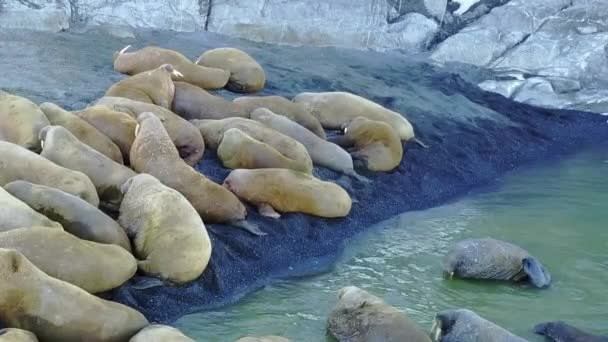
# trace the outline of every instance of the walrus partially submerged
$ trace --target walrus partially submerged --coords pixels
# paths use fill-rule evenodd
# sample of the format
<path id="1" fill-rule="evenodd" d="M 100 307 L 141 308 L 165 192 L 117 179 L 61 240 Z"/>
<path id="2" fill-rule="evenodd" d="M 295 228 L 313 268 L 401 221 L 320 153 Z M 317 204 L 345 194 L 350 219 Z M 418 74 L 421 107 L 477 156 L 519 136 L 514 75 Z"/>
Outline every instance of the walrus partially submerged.
<path id="1" fill-rule="evenodd" d="M 504 280 L 517 282 L 522 281 L 527 281 L 532 285 L 538 288 L 544 288 L 549 286 L 551 282 L 551 276 L 538 259 L 531 255 L 523 249 L 510 243 L 490 238 L 475 238 L 463 240 L 454 245 L 450 252 L 446 256 L 444 262 L 444 273 L 449 277 L 455 276 L 459 278 L 470 279 Z"/>
<path id="2" fill-rule="evenodd" d="M 545 336 L 548 341 L 561 342 L 608 342 L 608 336 L 604 336 L 594 335 L 583 331 L 562 321 L 557 321 L 555 322 L 549 322 L 537 324 L 534 328 L 534 332 L 539 335 Z"/>
<path id="3" fill-rule="evenodd" d="M 431 332 L 431 338 L 433 342 L 528 342 L 528 341 L 481 317 L 471 310 L 463 309 L 445 310 L 437 314 Z"/>
<path id="4" fill-rule="evenodd" d="M 41 148 L 38 134 L 41 129 L 50 124 L 47 118 L 36 104 L 26 98 L 10 94 L 0 90 L 0 140 L 14 143 L 34 152 L 39 152 Z"/>

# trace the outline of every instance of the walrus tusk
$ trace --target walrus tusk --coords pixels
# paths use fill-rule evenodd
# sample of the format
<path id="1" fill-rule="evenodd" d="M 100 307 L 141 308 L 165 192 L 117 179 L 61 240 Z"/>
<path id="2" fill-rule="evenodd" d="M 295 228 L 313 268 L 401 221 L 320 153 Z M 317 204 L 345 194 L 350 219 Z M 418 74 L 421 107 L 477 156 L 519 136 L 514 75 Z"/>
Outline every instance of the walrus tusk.
<path id="1" fill-rule="evenodd" d="M 417 145 L 421 146 L 421 147 L 426 149 L 430 147 L 429 146 L 425 144 L 421 141 L 419 139 L 415 138 L 414 141 Z"/>
<path id="2" fill-rule="evenodd" d="M 194 63 L 194 64 L 198 64 L 202 58 L 202 56 L 198 57 L 200 58 L 197 58 L 195 62 Z"/>
<path id="3" fill-rule="evenodd" d="M 128 45 L 122 49 L 119 53 L 119 54 L 123 54 L 128 49 L 132 46 L 130 45 Z"/>
<path id="4" fill-rule="evenodd" d="M 44 146 L 44 140 L 40 140 L 41 147 L 43 150 Z"/>
<path id="5" fill-rule="evenodd" d="M 137 137 L 140 127 L 140 126 L 141 125 L 137 124 L 134 131 L 135 133 L 135 137 Z"/>
<path id="6" fill-rule="evenodd" d="M 430 335 L 431 340 L 434 342 L 438 342 L 441 336 L 442 330 L 441 332 L 441 327 L 438 320 L 436 319 L 435 319 L 431 328 Z"/>
<path id="7" fill-rule="evenodd" d="M 174 69 L 174 72 L 173 70 L 172 75 L 176 76 L 177 77 L 183 77 L 184 75 L 180 72 L 179 71 Z"/>

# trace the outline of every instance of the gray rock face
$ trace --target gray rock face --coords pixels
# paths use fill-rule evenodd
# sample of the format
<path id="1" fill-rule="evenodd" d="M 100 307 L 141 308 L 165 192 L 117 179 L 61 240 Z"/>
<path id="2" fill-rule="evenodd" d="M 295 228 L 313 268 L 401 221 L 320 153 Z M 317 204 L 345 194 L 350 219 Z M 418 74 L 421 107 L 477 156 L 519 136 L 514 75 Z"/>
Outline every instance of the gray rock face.
<path id="1" fill-rule="evenodd" d="M 55 32 L 67 29 L 69 26 L 69 22 L 71 14 L 71 8 L 68 0 L 20 0 L 0 0 L 0 28 L 23 29 L 27 29 L 39 31 L 50 31 Z"/>

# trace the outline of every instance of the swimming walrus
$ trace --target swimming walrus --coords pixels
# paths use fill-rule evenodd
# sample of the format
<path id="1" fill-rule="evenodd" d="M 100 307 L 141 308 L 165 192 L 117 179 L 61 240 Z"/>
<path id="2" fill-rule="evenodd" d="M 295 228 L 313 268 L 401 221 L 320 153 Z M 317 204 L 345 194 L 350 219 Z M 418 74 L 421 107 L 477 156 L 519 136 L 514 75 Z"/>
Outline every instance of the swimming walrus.
<path id="1" fill-rule="evenodd" d="M 36 184 L 44 185 L 58 189 L 81 198 L 96 207 L 99 207 L 99 198 L 94 185 L 88 177 L 83 173 L 60 166 L 44 157 L 39 155 L 20 146 L 8 142 L 0 141 L 0 187 L 17 180 L 24 180 Z"/>
<path id="2" fill-rule="evenodd" d="M 406 315 L 377 297 L 366 291 L 355 286 L 348 286 L 340 290 L 338 296 L 338 302 L 330 314 L 327 321 L 327 331 L 339 341 L 358 342 L 376 341 L 389 342 L 432 342 L 429 337 L 418 324 L 409 319 Z"/>
<path id="3" fill-rule="evenodd" d="M 327 139 L 326 134 L 319 120 L 308 111 L 304 105 L 297 103 L 295 103 L 281 96 L 243 96 L 233 100 L 234 103 L 241 107 L 244 111 L 250 115 L 257 109 L 262 108 L 266 108 L 274 113 L 285 117 L 299 124 L 309 130 L 322 139 Z"/>
<path id="4" fill-rule="evenodd" d="M 73 113 L 67 111 L 53 103 L 45 102 L 39 106 L 49 120 L 52 125 L 64 127 L 71 132 L 74 136 L 87 145 L 118 163 L 123 164 L 123 159 L 122 154 L 117 145 L 112 142 L 112 140 L 99 131 L 93 126 Z"/>
<path id="5" fill-rule="evenodd" d="M 47 227 L 26 227 L 0 233 L 0 248 L 16 250 L 22 254 L 39 269 L 50 276 L 77 286 L 90 293 L 99 293 L 119 287 L 133 276 L 137 269 L 136 260 L 131 254 L 118 246 L 104 244 L 83 240 L 61 229 L 55 229 Z"/>
<path id="6" fill-rule="evenodd" d="M 305 170 L 304 172 L 311 173 L 313 165 L 309 154 L 305 147 L 299 142 L 256 121 L 243 118 L 228 118 L 220 120 L 190 120 L 200 131 L 205 141 L 206 145 L 213 149 L 217 149 L 223 138 L 225 132 L 232 128 L 236 128 L 256 140 L 270 146 L 297 165 L 299 165 L 299 170 Z"/>
<path id="7" fill-rule="evenodd" d="M 223 119 L 229 117 L 244 117 L 248 118 L 249 114 L 240 106 L 221 97 L 212 94 L 201 88 L 191 84 L 183 82 L 174 82 L 175 86 L 175 93 L 172 110 L 183 118 L 188 120 L 197 119 Z"/>
<path id="8" fill-rule="evenodd" d="M 268 335 L 268 336 L 255 337 L 251 337 L 249 336 L 241 338 L 234 342 L 290 342 L 290 340 L 286 338 L 279 336 Z"/>
<path id="9" fill-rule="evenodd" d="M 139 270 L 147 275 L 152 276 L 178 284 L 183 284 L 198 278 L 207 266 L 211 255 L 211 243 L 205 227 L 199 215 L 186 198 L 177 191 L 162 184 L 159 180 L 148 174 L 140 174 L 130 179 L 124 183 L 121 190 L 125 196 L 120 208 L 119 221 L 133 241 L 135 253 L 139 260 L 138 265 Z"/>
<path id="10" fill-rule="evenodd" d="M 5 328 L 0 330 L 0 342 L 38 342 L 38 340 L 34 334 L 28 331 L 20 329 L 14 328 Z"/>
<path id="11" fill-rule="evenodd" d="M 517 282 L 526 281 L 538 288 L 544 288 L 549 286 L 551 282 L 551 276 L 538 259 L 531 255 L 525 250 L 510 243 L 490 238 L 474 238 L 460 241 L 454 245 L 444 260 L 444 274 L 450 277 L 454 276 L 459 278 L 470 279 L 504 280 Z"/>
<path id="12" fill-rule="evenodd" d="M 608 342 L 608 336 L 604 336 L 594 335 L 583 331 L 562 321 L 557 321 L 555 322 L 549 322 L 537 324 L 534 328 L 534 332 L 539 335 L 545 336 L 548 341 L 561 342 Z"/>
<path id="13" fill-rule="evenodd" d="M 129 340 L 129 342 L 195 342 L 194 340 L 186 336 L 182 332 L 175 328 L 169 326 L 157 324 L 151 324 L 142 330 Z"/>
<path id="14" fill-rule="evenodd" d="M 43 142 L 43 149 L 41 156 L 57 164 L 69 169 L 81 172 L 87 176 L 94 185 L 104 208 L 117 211 L 123 198 L 120 190 L 121 185 L 128 179 L 136 175 L 134 171 L 129 168 L 110 159 L 80 141 L 66 129 L 60 126 L 48 126 L 41 131 L 41 138 Z"/>
<path id="15" fill-rule="evenodd" d="M 224 132 L 222 139 L 217 150 L 217 155 L 225 168 L 236 169 L 242 168 L 249 169 L 276 168 L 283 168 L 308 173 L 312 173 L 312 165 L 291 159 L 282 154 L 270 145 L 254 139 L 242 131 L 237 128 L 231 128 Z"/>
<path id="16" fill-rule="evenodd" d="M 2 187 L 0 187 L 0 232 L 24 227 L 35 226 L 44 226 L 57 228 L 61 228 L 62 225 L 37 212 L 20 200 L 12 195 Z"/>
<path id="17" fill-rule="evenodd" d="M 245 207 L 234 194 L 218 184 L 212 181 L 181 160 L 167 133 L 159 119 L 153 113 L 143 113 L 138 116 L 138 124 L 137 135 L 130 152 L 131 165 L 137 172 L 150 174 L 166 185 L 180 192 L 192 204 L 205 223 L 219 223 L 242 224 L 245 219 L 247 212 Z M 247 229 L 251 232 L 258 235 L 263 233 L 251 226 L 244 226 L 240 227 Z"/>
<path id="18" fill-rule="evenodd" d="M 204 89 L 219 89 L 225 87 L 231 74 L 224 70 L 216 68 L 211 68 L 196 64 L 179 52 L 172 50 L 153 46 L 149 46 L 133 52 L 126 52 L 130 45 L 113 54 L 114 62 L 114 70 L 124 74 L 134 75 L 157 68 L 164 64 L 170 64 L 182 74 L 180 75 L 173 75 L 173 80 L 186 82 Z"/>
<path id="19" fill-rule="evenodd" d="M 180 157 L 189 165 L 194 165 L 203 157 L 205 146 L 204 141 L 199 129 L 191 123 L 165 108 L 151 104 L 118 97 L 103 97 L 96 102 L 97 105 L 102 105 L 117 111 L 129 114 L 135 119 L 140 114 L 144 112 L 150 112 L 157 116 L 163 124 L 173 143 L 178 150 Z"/>
<path id="20" fill-rule="evenodd" d="M 407 119 L 399 113 L 390 110 L 374 102 L 357 95 L 345 92 L 327 92 L 319 93 L 305 92 L 296 96 L 292 101 L 303 105 L 320 121 L 324 128 L 331 129 L 342 129 L 344 125 L 353 119 L 360 116 L 373 120 L 385 122 L 396 130 L 401 140 L 409 141 L 413 141 L 426 148 L 426 146 L 416 139 L 413 127 Z"/>
<path id="21" fill-rule="evenodd" d="M 167 64 L 163 64 L 157 68 L 130 76 L 123 79 L 114 84 L 106 91 L 105 96 L 114 97 L 122 97 L 141 102 L 154 104 L 170 110 L 174 96 L 174 85 L 172 77 L 181 76 L 180 72 L 174 69 L 173 65 Z"/>
<path id="22" fill-rule="evenodd" d="M 313 133 L 297 123 L 283 116 L 276 114 L 265 108 L 258 108 L 252 112 L 251 119 L 260 122 L 266 126 L 298 141 L 307 149 L 313 163 L 354 177 L 360 180 L 367 180 L 355 172 L 352 158 L 349 153 L 339 146 L 331 142 L 322 139 Z"/>
<path id="23" fill-rule="evenodd" d="M 261 215 L 273 218 L 280 218 L 279 212 L 300 212 L 321 217 L 333 218 L 346 216 L 350 211 L 352 203 L 350 196 L 345 190 L 335 183 L 322 181 L 308 174 L 287 169 L 238 169 L 231 172 L 224 181 L 223 185 L 245 201 L 257 206 Z"/>
<path id="24" fill-rule="evenodd" d="M 436 315 L 431 332 L 431 340 L 435 342 L 527 342 L 527 340 L 517 336 L 497 325 L 481 317 L 471 310 L 463 309 L 458 309 L 454 310 L 446 310 L 441 312 Z"/>
<path id="25" fill-rule="evenodd" d="M 370 120 L 363 117 L 357 117 L 349 122 L 344 129 L 344 134 L 333 139 L 331 141 L 342 147 L 349 149 L 351 156 L 355 159 L 362 161 L 366 168 L 371 171 L 390 171 L 396 168 L 401 162 L 403 155 L 403 148 L 402 143 L 396 131 L 385 122 Z"/>
<path id="26" fill-rule="evenodd" d="M 34 152 L 39 152 L 41 148 L 38 136 L 39 131 L 44 127 L 50 124 L 48 120 L 44 114 L 36 104 L 26 98 L 10 94 L 0 90 L 0 140 L 14 143 Z"/>
<path id="27" fill-rule="evenodd" d="M 56 189 L 23 181 L 16 181 L 8 184 L 4 187 L 7 192 L 25 203 L 31 208 L 61 224 L 65 231 L 81 239 L 106 244 L 113 244 L 121 247 L 130 252 L 131 248 L 129 239 L 123 229 L 111 218 L 98 209 L 87 202 L 77 197 Z"/>
<path id="28" fill-rule="evenodd" d="M 221 69 L 229 72 L 230 74 L 226 89 L 234 92 L 247 93 L 260 91 L 264 88 L 266 77 L 263 68 L 248 54 L 241 50 L 233 48 L 217 48 L 206 51 L 196 60 L 196 64 L 208 67 Z"/>
<path id="29" fill-rule="evenodd" d="M 94 105 L 78 111 L 74 111 L 73 113 L 90 124 L 110 139 L 119 148 L 125 164 L 129 162 L 129 152 L 135 136 L 134 132 L 138 121 L 129 114 L 122 112 L 116 111 L 108 107 L 99 105 Z"/>
<path id="30" fill-rule="evenodd" d="M 135 310 L 121 304 L 101 299 L 73 285 L 49 276 L 35 266 L 22 254 L 14 250 L 0 249 L 0 308 L 3 323 L 8 326 L 31 331 L 42 341 L 59 341 L 66 342 L 99 341 L 117 342 L 126 341 L 149 324 L 144 316 Z"/>

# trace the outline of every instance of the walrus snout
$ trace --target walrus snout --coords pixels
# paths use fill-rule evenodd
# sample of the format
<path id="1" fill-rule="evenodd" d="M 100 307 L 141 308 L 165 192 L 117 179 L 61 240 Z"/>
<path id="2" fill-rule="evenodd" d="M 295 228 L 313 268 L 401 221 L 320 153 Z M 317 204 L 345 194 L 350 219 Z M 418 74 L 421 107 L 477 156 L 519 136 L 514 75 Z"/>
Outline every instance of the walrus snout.
<path id="1" fill-rule="evenodd" d="M 533 257 L 527 257 L 522 260 L 522 266 L 525 273 L 527 274 L 529 282 L 533 285 L 538 288 L 545 288 L 551 285 L 551 275 L 537 259 Z"/>
<path id="2" fill-rule="evenodd" d="M 52 125 L 48 125 L 44 127 L 39 131 L 38 138 L 41 142 L 41 146 L 43 149 L 44 145 L 44 140 L 46 140 L 47 135 L 49 131 L 53 126 Z"/>
<path id="3" fill-rule="evenodd" d="M 443 313 L 438 313 L 435 317 L 430 333 L 430 337 L 433 342 L 437 342 L 441 341 L 442 337 L 449 334 L 456 321 L 456 319 L 448 312 L 441 312 Z"/>

